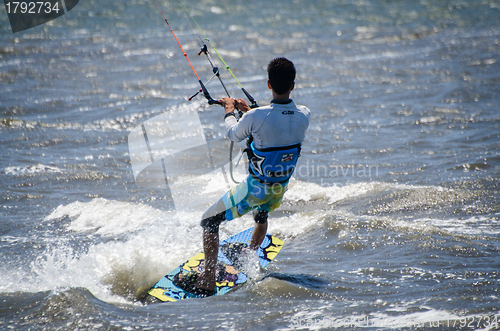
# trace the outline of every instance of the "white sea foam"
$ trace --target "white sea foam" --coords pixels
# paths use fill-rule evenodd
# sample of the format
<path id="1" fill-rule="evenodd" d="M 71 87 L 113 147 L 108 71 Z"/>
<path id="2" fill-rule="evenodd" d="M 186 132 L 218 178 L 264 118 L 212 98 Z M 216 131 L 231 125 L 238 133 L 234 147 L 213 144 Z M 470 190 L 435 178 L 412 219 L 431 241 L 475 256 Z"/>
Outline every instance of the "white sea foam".
<path id="1" fill-rule="evenodd" d="M 449 218 L 445 219 L 427 218 L 414 220 L 415 224 L 426 225 L 431 225 L 435 227 L 452 233 L 468 235 L 495 235 L 500 234 L 500 213 L 495 215 L 483 216 L 474 216 L 467 218 Z"/>
<path id="2" fill-rule="evenodd" d="M 61 205 L 54 210 L 51 214 L 46 217 L 47 222 L 48 221 L 68 216 L 71 220 L 67 228 L 72 231 L 79 232 L 90 232 L 100 235 L 116 235 L 131 232 L 142 229 L 152 224 L 160 219 L 164 214 L 163 212 L 143 204 L 133 204 L 124 202 L 110 201 L 102 198 L 98 198 L 86 203 L 77 201 L 68 205 Z"/>
<path id="3" fill-rule="evenodd" d="M 498 327 L 497 318 L 490 315 L 476 315 L 460 316 L 451 312 L 436 309 L 422 305 L 418 308 L 422 311 L 407 313 L 407 306 L 412 306 L 419 303 L 411 302 L 406 305 L 390 306 L 386 311 L 374 312 L 366 315 L 362 314 L 356 314 L 344 316 L 338 315 L 334 313 L 328 313 L 328 311 L 335 311 L 335 303 L 326 303 L 321 307 L 314 309 L 306 306 L 296 308 L 297 312 L 291 317 L 289 326 L 278 330 L 289 330 L 302 329 L 313 330 L 338 329 L 342 330 L 347 329 L 374 329 L 395 330 L 404 328 L 433 330 L 434 329 L 455 329 L 477 327 L 481 325 L 483 330 L 492 330 Z M 349 306 L 352 308 L 359 306 L 359 302 Z M 386 304 L 381 300 L 376 300 L 381 304 Z"/>
<path id="4" fill-rule="evenodd" d="M 36 292 L 50 290 L 60 290 L 77 287 L 87 288 L 99 299 L 110 302 L 130 302 L 131 295 L 141 286 L 150 286 L 165 274 L 201 249 L 201 227 L 198 226 L 199 220 L 190 213 L 165 212 L 142 204 L 119 202 L 102 199 L 95 199 L 89 202 L 75 202 L 65 206 L 60 206 L 46 218 L 47 222 L 56 221 L 68 217 L 67 233 L 48 245 L 47 249 L 30 264 L 28 269 L 24 268 L 13 270 L 0 269 L 1 278 L 0 291 L 4 292 L 17 291 Z M 91 244 L 86 250 L 74 245 L 74 237 L 82 234 L 92 234 L 96 239 L 89 238 Z"/>
<path id="5" fill-rule="evenodd" d="M 62 173 L 63 171 L 59 168 L 55 166 L 51 166 L 42 164 L 41 163 L 36 165 L 20 166 L 12 166 L 4 168 L 4 170 L 5 174 L 10 175 L 23 175 L 27 174 L 48 173 Z"/>
<path id="6" fill-rule="evenodd" d="M 389 184 L 374 182 L 364 182 L 342 186 L 322 186 L 318 184 L 297 180 L 290 180 L 289 189 L 286 193 L 285 198 L 294 202 L 303 201 L 310 202 L 318 200 L 325 200 L 330 204 L 348 198 L 360 196 L 372 191 L 382 191 L 389 188 Z"/>

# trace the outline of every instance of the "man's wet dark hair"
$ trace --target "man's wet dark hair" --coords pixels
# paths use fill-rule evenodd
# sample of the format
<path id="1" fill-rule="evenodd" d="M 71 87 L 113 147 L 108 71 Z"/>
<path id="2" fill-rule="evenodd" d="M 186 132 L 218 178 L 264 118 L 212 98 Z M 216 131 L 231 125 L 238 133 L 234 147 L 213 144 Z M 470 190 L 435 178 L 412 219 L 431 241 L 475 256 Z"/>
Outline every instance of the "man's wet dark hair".
<path id="1" fill-rule="evenodd" d="M 272 89 L 278 94 L 283 94 L 287 92 L 291 88 L 296 76 L 296 70 L 293 63 L 287 59 L 282 57 L 279 57 L 272 60 L 269 64 L 267 68 L 268 76 Z"/>

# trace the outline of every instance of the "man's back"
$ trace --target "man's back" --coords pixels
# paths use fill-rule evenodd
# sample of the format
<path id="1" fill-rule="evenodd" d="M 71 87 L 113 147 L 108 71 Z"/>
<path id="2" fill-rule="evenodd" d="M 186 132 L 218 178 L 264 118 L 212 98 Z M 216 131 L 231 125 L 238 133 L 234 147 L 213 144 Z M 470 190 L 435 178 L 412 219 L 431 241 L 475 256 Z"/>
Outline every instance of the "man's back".
<path id="1" fill-rule="evenodd" d="M 256 149 L 264 148 L 286 146 L 302 143 L 305 137 L 305 133 L 309 124 L 310 110 L 303 106 L 296 106 L 294 102 L 290 100 L 276 100 L 268 106 L 256 108 L 248 111 L 237 123 L 235 117 L 228 117 L 225 122 L 228 136 L 233 141 L 239 142 L 247 138 L 251 135 Z"/>

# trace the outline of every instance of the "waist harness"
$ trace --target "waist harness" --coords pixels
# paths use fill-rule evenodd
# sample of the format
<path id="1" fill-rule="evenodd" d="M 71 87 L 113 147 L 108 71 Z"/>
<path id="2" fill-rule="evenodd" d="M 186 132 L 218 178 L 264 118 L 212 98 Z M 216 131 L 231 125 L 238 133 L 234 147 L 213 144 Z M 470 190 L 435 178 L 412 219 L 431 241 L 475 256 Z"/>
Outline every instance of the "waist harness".
<path id="1" fill-rule="evenodd" d="M 258 149 L 254 146 L 253 141 L 250 141 L 246 149 L 249 161 L 249 174 L 253 177 L 264 183 L 283 183 L 289 180 L 295 169 L 301 150 L 301 143 L 288 146 Z"/>

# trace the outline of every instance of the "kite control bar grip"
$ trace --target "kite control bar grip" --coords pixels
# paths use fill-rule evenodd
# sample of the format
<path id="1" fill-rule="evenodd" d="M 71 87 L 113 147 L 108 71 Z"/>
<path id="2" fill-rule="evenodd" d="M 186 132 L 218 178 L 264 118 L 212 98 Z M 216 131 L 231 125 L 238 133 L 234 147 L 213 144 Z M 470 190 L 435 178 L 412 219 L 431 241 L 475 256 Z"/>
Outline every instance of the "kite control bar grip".
<path id="1" fill-rule="evenodd" d="M 222 105 L 221 101 L 219 100 L 214 100 L 214 99 L 210 97 L 208 100 L 209 105 L 213 105 L 215 104 Z M 196 96 L 203 91 L 200 88 L 199 92 L 196 93 L 190 97 L 189 98 L 188 100 L 190 101 Z"/>
<path id="2" fill-rule="evenodd" d="M 210 105 L 217 104 L 221 105 L 221 101 L 219 100 L 215 100 L 211 97 L 206 88 L 202 82 L 203 81 L 199 80 L 200 88 L 201 86 L 201 91 L 207 100 L 209 104 Z"/>
<path id="3" fill-rule="evenodd" d="M 220 105 L 222 104 L 220 100 L 214 100 L 211 96 L 206 94 L 207 95 L 205 95 L 208 101 L 209 105 L 213 105 L 216 104 Z M 190 101 L 200 93 L 204 91 L 201 88 L 200 90 L 190 97 L 189 98 L 188 100 Z"/>

